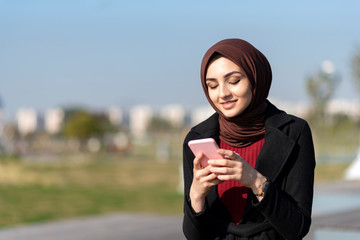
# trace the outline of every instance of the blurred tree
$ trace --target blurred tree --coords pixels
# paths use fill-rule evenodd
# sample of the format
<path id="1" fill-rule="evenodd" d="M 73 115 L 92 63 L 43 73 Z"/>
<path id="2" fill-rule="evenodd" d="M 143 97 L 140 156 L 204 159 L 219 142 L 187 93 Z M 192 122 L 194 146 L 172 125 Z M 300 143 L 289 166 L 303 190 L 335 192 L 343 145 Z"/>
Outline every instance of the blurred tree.
<path id="1" fill-rule="evenodd" d="M 99 129 L 95 120 L 88 112 L 83 111 L 79 111 L 72 114 L 69 118 L 65 124 L 64 129 L 64 133 L 66 137 L 72 137 L 77 138 L 81 140 L 87 139 L 93 135 L 98 133 Z"/>
<path id="2" fill-rule="evenodd" d="M 354 75 L 354 81 L 357 88 L 360 94 L 360 47 L 357 47 L 357 48 L 354 55 L 353 55 L 351 63 L 352 67 L 353 77 Z"/>
<path id="3" fill-rule="evenodd" d="M 316 75 L 308 77 L 306 84 L 307 91 L 311 99 L 312 108 L 310 115 L 310 119 L 322 122 L 324 119 L 326 106 L 329 101 L 333 96 L 337 85 L 340 80 L 339 76 L 335 74 L 326 72 L 321 70 Z"/>
<path id="4" fill-rule="evenodd" d="M 101 137 L 107 132 L 115 130 L 115 127 L 112 126 L 106 116 L 101 114 L 92 114 L 84 110 L 70 110 L 66 115 L 65 123 L 63 132 L 66 137 L 71 138 L 76 138 L 82 141 L 84 141 L 93 136 Z"/>
<path id="5" fill-rule="evenodd" d="M 147 130 L 152 133 L 162 133 L 171 132 L 168 130 L 172 130 L 173 127 L 171 126 L 170 122 L 160 117 L 154 116 L 151 120 L 148 126 L 148 128 Z"/>

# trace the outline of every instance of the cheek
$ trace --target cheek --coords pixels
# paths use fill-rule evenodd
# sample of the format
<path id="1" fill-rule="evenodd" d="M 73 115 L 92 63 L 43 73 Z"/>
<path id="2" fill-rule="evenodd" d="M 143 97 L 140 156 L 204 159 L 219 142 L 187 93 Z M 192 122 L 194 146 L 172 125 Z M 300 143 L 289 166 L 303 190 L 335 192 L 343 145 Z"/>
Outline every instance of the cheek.
<path id="1" fill-rule="evenodd" d="M 217 98 L 217 94 L 215 90 L 210 90 L 212 89 L 208 90 L 209 97 L 211 101 L 215 104 L 216 104 L 217 100 L 216 102 Z"/>
<path id="2" fill-rule="evenodd" d="M 252 92 L 251 88 L 248 85 L 244 84 L 239 86 L 238 87 L 235 91 L 238 93 L 238 96 L 248 100 L 251 101 L 253 95 Z"/>
<path id="3" fill-rule="evenodd" d="M 245 97 L 249 103 L 253 100 L 252 99 L 253 95 L 251 90 L 249 87 L 245 94 Z"/>

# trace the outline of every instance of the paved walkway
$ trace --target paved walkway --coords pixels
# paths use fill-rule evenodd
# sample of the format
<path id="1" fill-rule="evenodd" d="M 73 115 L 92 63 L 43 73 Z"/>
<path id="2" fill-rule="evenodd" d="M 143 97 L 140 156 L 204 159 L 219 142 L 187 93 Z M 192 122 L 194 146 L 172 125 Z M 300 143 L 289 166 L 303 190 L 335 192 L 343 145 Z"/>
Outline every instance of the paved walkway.
<path id="1" fill-rule="evenodd" d="M 322 205 L 327 205 L 332 208 L 322 213 L 316 213 L 316 205 L 313 210 L 314 214 L 310 231 L 304 240 L 319 240 L 315 237 L 315 233 L 317 230 L 334 231 L 351 231 L 355 233 L 354 237 L 346 238 L 341 238 L 344 239 L 357 239 L 360 234 L 360 182 L 356 181 L 352 182 L 338 181 L 340 182 L 333 182 L 321 184 L 317 184 L 315 187 L 315 195 L 326 195 L 329 199 L 323 198 L 321 202 Z"/>
<path id="2" fill-rule="evenodd" d="M 157 216 L 147 215 L 125 214 L 114 214 L 97 217 L 89 218 L 83 218 L 61 221 L 33 225 L 29 225 L 4 229 L 0 230 L 0 240 L 140 240 L 144 239 L 149 240 L 170 240 L 168 239 L 180 240 L 184 239 L 181 228 L 182 220 L 181 216 Z"/>

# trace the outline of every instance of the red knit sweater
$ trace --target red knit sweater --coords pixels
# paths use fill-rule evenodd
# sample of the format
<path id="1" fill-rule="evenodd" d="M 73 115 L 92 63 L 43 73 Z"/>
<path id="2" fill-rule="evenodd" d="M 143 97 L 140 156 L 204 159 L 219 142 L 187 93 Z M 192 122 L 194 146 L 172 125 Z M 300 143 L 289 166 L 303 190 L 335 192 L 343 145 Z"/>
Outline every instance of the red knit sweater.
<path id="1" fill-rule="evenodd" d="M 221 200 L 227 209 L 232 218 L 233 222 L 239 223 L 243 215 L 248 194 L 249 189 L 241 184 L 237 181 L 233 180 L 229 180 L 222 183 L 218 185 L 218 194 Z M 237 153 L 253 167 L 255 167 L 256 161 L 262 147 L 265 139 L 264 138 L 249 146 L 241 148 L 232 147 L 221 140 L 220 144 L 220 148 L 234 151 Z"/>

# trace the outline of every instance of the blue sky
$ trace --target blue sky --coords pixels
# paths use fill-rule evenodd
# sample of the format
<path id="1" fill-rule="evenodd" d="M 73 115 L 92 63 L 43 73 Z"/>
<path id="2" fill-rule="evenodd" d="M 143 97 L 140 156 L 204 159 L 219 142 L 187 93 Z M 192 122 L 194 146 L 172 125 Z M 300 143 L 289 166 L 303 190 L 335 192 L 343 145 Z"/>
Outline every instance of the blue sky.
<path id="1" fill-rule="evenodd" d="M 225 38 L 241 38 L 247 40 L 264 53 L 270 62 L 273 72 L 273 81 L 270 96 L 277 99 L 291 101 L 308 101 L 305 84 L 305 78 L 319 70 L 324 59 L 332 61 L 337 72 L 342 78 L 336 93 L 337 98 L 355 98 L 360 96 L 354 89 L 351 79 L 350 59 L 360 41 L 359 16 L 360 1 L 307 0 L 301 1 L 229 1 L 158 1 L 136 0 L 122 1 L 100 0 L 55 1 L 35 0 L 22 1 L 18 0 L 0 0 L 0 94 L 6 114 L 11 118 L 19 107 L 33 107 L 41 111 L 54 107 L 77 105 L 99 108 L 115 105 L 127 107 L 143 103 L 159 106 L 167 104 L 180 103 L 186 107 L 203 105 L 207 103 L 202 91 L 199 78 L 200 61 L 206 50 L 216 42 Z"/>

